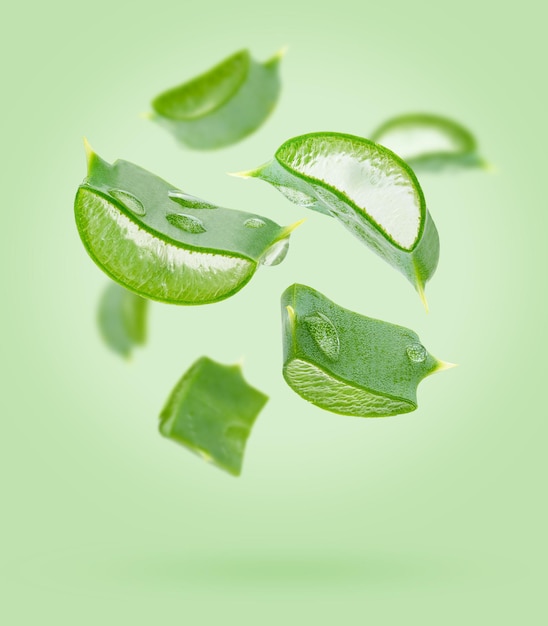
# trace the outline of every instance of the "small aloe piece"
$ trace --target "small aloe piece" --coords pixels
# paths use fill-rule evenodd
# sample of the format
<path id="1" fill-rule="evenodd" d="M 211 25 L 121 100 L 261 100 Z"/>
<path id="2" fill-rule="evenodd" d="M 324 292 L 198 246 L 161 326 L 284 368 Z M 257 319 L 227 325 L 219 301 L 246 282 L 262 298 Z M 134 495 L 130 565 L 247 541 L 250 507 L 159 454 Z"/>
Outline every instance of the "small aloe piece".
<path id="1" fill-rule="evenodd" d="M 244 212 L 218 207 L 181 191 L 155 175 L 127 161 L 116 161 L 112 166 L 88 149 L 88 176 L 80 186 L 75 199 L 75 217 L 80 236 L 87 251 L 100 268 L 118 283 L 141 296 L 168 303 L 189 305 L 216 302 L 233 295 L 251 279 L 259 264 L 274 265 L 282 261 L 287 251 L 290 233 L 297 224 L 284 228 L 264 217 Z M 261 228 L 249 228 L 248 220 L 260 220 Z"/>
<path id="2" fill-rule="evenodd" d="M 146 328 L 148 301 L 140 296 L 133 293 L 116 283 L 110 282 L 104 290 L 100 300 L 98 312 L 98 324 L 101 335 L 110 348 L 122 356 L 128 358 L 134 346 L 143 346 L 146 340 Z"/>
<path id="3" fill-rule="evenodd" d="M 206 357 L 202 357 L 195 362 L 175 386 L 160 416 L 160 430 L 161 434 L 183 445 L 203 458 L 238 477 L 241 471 L 246 442 L 256 418 L 268 400 L 267 396 L 247 383 L 244 378 L 239 364 L 231 366 L 220 364 Z"/>
<path id="4" fill-rule="evenodd" d="M 290 387 L 305 399 L 321 408 L 339 414 L 363 417 L 381 417 L 411 412 L 417 408 L 416 390 L 420 381 L 430 374 L 453 366 L 436 359 L 423 347 L 416 333 L 406 328 L 355 313 L 339 306 L 317 291 L 304 285 L 294 284 L 282 294 L 283 346 L 283 376 Z"/>
<path id="5" fill-rule="evenodd" d="M 477 149 L 477 143 L 473 135 L 459 123 L 451 119 L 439 115 L 419 113 L 398 116 L 390 119 L 375 130 L 371 136 L 372 140 L 388 148 L 397 154 L 415 170 L 438 170 L 451 167 L 488 167 L 487 163 L 479 155 Z"/>
<path id="6" fill-rule="evenodd" d="M 283 54 L 283 50 L 262 64 L 252 59 L 248 50 L 243 50 L 236 53 L 205 73 L 181 85 L 161 93 L 152 102 L 153 111 L 152 118 L 173 133 L 177 139 L 191 148 L 205 150 L 223 147 L 236 143 L 256 130 L 266 119 L 275 107 L 280 91 L 279 64 Z"/>
<path id="7" fill-rule="evenodd" d="M 299 136 L 288 140 L 277 150 L 273 159 L 257 169 L 235 174 L 239 176 L 260 178 L 272 184 L 294 203 L 335 217 L 360 240 L 405 275 L 417 290 L 426 305 L 423 288 L 435 271 L 439 255 L 439 242 L 437 230 L 426 206 L 423 193 L 415 174 L 401 158 L 386 148 L 364 138 L 332 132 L 321 132 Z"/>

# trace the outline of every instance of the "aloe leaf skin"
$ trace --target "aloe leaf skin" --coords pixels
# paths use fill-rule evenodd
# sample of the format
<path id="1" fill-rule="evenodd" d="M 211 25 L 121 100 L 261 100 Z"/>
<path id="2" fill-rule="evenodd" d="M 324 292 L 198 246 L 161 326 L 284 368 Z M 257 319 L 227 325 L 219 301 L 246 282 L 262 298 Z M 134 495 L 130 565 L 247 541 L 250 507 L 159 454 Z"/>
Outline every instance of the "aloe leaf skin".
<path id="1" fill-rule="evenodd" d="M 269 398 L 244 380 L 240 364 L 228 366 L 218 363 L 206 357 L 201 357 L 190 368 L 177 383 L 160 415 L 160 429 L 161 434 L 183 445 L 206 460 L 235 476 L 239 476 L 241 472 L 246 443 L 255 420 Z"/>
<path id="2" fill-rule="evenodd" d="M 416 171 L 437 171 L 450 169 L 477 168 L 489 169 L 489 165 L 479 154 L 476 140 L 472 133 L 458 122 L 443 116 L 426 113 L 413 113 L 394 117 L 386 121 L 371 134 L 371 139 L 376 142 L 385 146 L 400 156 Z"/>
<path id="3" fill-rule="evenodd" d="M 174 304 L 193 305 L 220 301 L 236 293 L 251 279 L 259 264 L 275 264 L 283 259 L 283 253 L 268 263 L 264 259 L 272 257 L 272 251 L 282 247 L 285 254 L 292 226 L 285 228 L 262 216 L 216 206 L 188 195 L 155 175 L 127 161 L 116 161 L 112 166 L 88 148 L 88 175 L 77 191 L 75 202 L 75 219 L 82 242 L 92 258 L 103 271 L 122 286 L 146 298 Z M 249 220 L 260 220 L 262 228 L 247 227 Z"/>
<path id="4" fill-rule="evenodd" d="M 125 358 L 130 358 L 133 347 L 145 345 L 146 340 L 148 301 L 140 296 L 134 294 L 118 284 L 111 281 L 104 290 L 100 299 L 97 317 L 99 330 L 105 342 L 112 350 Z"/>
<path id="5" fill-rule="evenodd" d="M 257 169 L 235 174 L 239 176 L 259 178 L 278 188 L 294 203 L 333 216 L 361 241 L 403 274 L 415 288 L 426 306 L 424 291 L 425 285 L 435 272 L 439 257 L 439 239 L 436 227 L 427 209 L 422 189 L 412 169 L 398 156 L 386 148 L 364 138 L 334 132 L 318 132 L 292 138 L 280 146 L 272 160 Z"/>
<path id="6" fill-rule="evenodd" d="M 293 284 L 283 293 L 281 299 L 283 334 L 283 376 L 290 387 L 303 398 L 321 408 L 335 413 L 360 417 L 383 417 L 411 412 L 417 408 L 417 386 L 424 377 L 451 366 L 434 358 L 422 345 L 416 333 L 409 329 L 359 314 L 339 306 L 314 289 L 300 284 Z"/>
<path id="7" fill-rule="evenodd" d="M 264 63 L 256 62 L 247 50 L 242 50 L 231 56 L 209 71 L 184 84 L 164 92 L 155 98 L 152 103 L 153 110 L 152 119 L 172 133 L 178 141 L 194 150 L 209 150 L 225 147 L 238 142 L 254 132 L 265 122 L 275 107 L 280 93 L 279 65 L 283 54 L 283 50 Z"/>

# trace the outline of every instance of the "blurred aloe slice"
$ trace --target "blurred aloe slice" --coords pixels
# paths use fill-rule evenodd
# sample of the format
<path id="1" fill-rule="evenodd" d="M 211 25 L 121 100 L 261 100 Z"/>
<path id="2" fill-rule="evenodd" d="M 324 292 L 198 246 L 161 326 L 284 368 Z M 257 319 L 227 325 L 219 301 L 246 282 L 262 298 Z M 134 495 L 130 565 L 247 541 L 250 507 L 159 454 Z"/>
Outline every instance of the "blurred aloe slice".
<path id="1" fill-rule="evenodd" d="M 236 476 L 241 473 L 245 446 L 252 427 L 258 415 L 268 400 L 267 396 L 247 383 L 243 377 L 242 370 L 239 364 L 229 366 L 218 363 L 206 357 L 202 357 L 196 361 L 177 383 L 160 415 L 160 430 L 161 434 L 183 445 L 206 460 Z"/>
<path id="2" fill-rule="evenodd" d="M 446 168 L 489 168 L 488 164 L 478 153 L 477 142 L 471 132 L 459 123 L 451 119 L 433 114 L 418 113 L 398 116 L 390 119 L 384 123 L 372 133 L 371 139 L 395 152 L 415 170 L 440 170 Z"/>
<path id="3" fill-rule="evenodd" d="M 189 195 L 146 170 L 126 161 L 117 161 L 112 165 L 102 159 L 88 147 L 88 175 L 78 189 L 75 200 L 75 219 L 81 239 L 90 256 L 103 271 L 122 286 L 144 297 L 168 303 L 190 305 L 217 302 L 235 294 L 251 279 L 259 264 L 274 265 L 282 261 L 288 248 L 290 234 L 297 224 L 284 228 L 263 216 L 219 207 Z"/>
<path id="4" fill-rule="evenodd" d="M 317 291 L 304 285 L 294 284 L 283 293 L 281 299 L 283 327 L 283 376 L 290 387 L 305 399 L 319 407 L 339 414 L 363 417 L 381 417 L 411 412 L 417 408 L 417 387 L 421 380 L 430 374 L 454 366 L 435 359 L 422 345 L 416 333 L 409 329 L 353 312 L 339 306 Z"/>
<path id="5" fill-rule="evenodd" d="M 193 149 L 204 150 L 219 148 L 233 144 L 254 132 L 267 118 L 274 109 L 280 92 L 279 65 L 285 51 L 279 52 L 266 62 L 260 63 L 253 59 L 247 49 L 234 54 L 203 74 L 181 85 L 163 92 L 152 101 L 152 118 L 167 129 L 182 143 Z"/>
<path id="6" fill-rule="evenodd" d="M 238 176 L 259 178 L 272 184 L 294 203 L 333 216 L 366 245 L 405 275 L 418 292 L 425 305 L 424 287 L 435 271 L 439 256 L 439 240 L 436 228 L 426 206 L 423 192 L 413 171 L 401 158 L 386 148 L 364 138 L 332 132 L 319 132 L 295 137 L 282 144 L 271 161 L 256 169 L 236 174 Z"/>
<path id="7" fill-rule="evenodd" d="M 109 347 L 115 352 L 126 358 L 130 358 L 133 347 L 144 345 L 146 340 L 146 328 L 148 305 L 148 301 L 140 296 L 129 291 L 115 282 L 109 282 L 104 290 L 100 299 L 98 310 L 98 324 L 101 335 Z"/>

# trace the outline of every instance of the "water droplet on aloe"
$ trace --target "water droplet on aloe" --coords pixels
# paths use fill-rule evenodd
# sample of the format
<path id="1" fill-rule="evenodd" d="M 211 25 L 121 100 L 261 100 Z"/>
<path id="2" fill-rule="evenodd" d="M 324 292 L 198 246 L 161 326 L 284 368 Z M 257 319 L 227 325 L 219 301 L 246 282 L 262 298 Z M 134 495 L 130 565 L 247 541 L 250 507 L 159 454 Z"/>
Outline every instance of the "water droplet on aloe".
<path id="1" fill-rule="evenodd" d="M 168 192 L 169 199 L 187 208 L 196 209 L 217 209 L 218 207 L 206 201 L 178 190 L 173 190 Z"/>
<path id="2" fill-rule="evenodd" d="M 177 213 L 166 214 L 166 219 L 169 223 L 178 228 L 192 234 L 197 234 L 206 232 L 206 228 L 201 220 L 193 216 Z"/>
<path id="3" fill-rule="evenodd" d="M 118 189 L 110 189 L 109 194 L 120 202 L 135 215 L 142 216 L 146 215 L 146 211 L 140 200 L 131 194 L 125 191 Z"/>
<path id="4" fill-rule="evenodd" d="M 262 220 L 258 218 L 250 218 L 245 221 L 244 224 L 245 227 L 254 229 L 261 228 L 267 224 Z"/>
<path id="5" fill-rule="evenodd" d="M 427 352 L 425 348 L 419 343 L 414 343 L 407 346 L 406 350 L 408 357 L 412 362 L 417 363 L 421 363 L 425 361 L 427 357 Z"/>
<path id="6" fill-rule="evenodd" d="M 289 236 L 287 238 L 280 240 L 275 243 L 267 250 L 263 256 L 260 261 L 262 265 L 269 266 L 273 266 L 278 264 L 282 262 L 285 258 L 287 254 L 289 246 Z"/>
<path id="7" fill-rule="evenodd" d="M 311 335 L 322 352 L 329 358 L 333 360 L 338 360 L 340 349 L 340 342 L 338 333 L 336 327 L 327 316 L 320 312 L 317 312 L 313 315 L 305 318 L 305 322 Z"/>

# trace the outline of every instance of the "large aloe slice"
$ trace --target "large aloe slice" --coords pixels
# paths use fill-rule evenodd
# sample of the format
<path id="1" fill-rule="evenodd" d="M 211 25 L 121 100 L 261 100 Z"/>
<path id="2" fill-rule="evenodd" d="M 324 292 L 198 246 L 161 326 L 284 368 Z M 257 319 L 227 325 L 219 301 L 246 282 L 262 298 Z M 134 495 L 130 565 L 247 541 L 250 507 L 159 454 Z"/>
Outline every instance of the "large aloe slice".
<path id="1" fill-rule="evenodd" d="M 416 390 L 420 381 L 428 375 L 451 366 L 434 358 L 422 345 L 416 333 L 406 328 L 355 313 L 339 306 L 314 289 L 295 283 L 282 294 L 283 342 L 283 375 L 290 387 L 309 402 L 335 413 L 363 417 L 380 417 L 410 412 L 417 408 Z"/>
<path id="2" fill-rule="evenodd" d="M 264 122 L 276 105 L 280 90 L 279 63 L 282 57 L 281 51 L 263 64 L 253 60 L 247 50 L 242 50 L 229 57 L 207 72 L 181 85 L 163 92 L 152 101 L 154 112 L 152 118 L 173 133 L 178 140 L 194 149 L 207 149 L 218 148 L 235 143 L 253 132 Z"/>
<path id="3" fill-rule="evenodd" d="M 365 244 L 404 274 L 424 299 L 424 287 L 435 271 L 439 255 L 439 239 L 434 223 L 426 207 L 423 193 L 415 174 L 401 158 L 386 148 L 364 138 L 337 133 L 323 132 L 295 137 L 284 143 L 277 151 L 271 161 L 257 169 L 237 174 L 244 177 L 255 177 L 269 182 L 295 203 L 333 216 Z"/>
<path id="4" fill-rule="evenodd" d="M 478 154 L 476 140 L 469 130 L 454 120 L 438 115 L 419 113 L 398 116 L 390 119 L 384 123 L 372 133 L 371 139 L 385 146 L 400 156 L 415 170 L 436 170 L 452 167 L 488 167 L 487 163 Z"/>
<path id="5" fill-rule="evenodd" d="M 245 446 L 255 420 L 269 398 L 244 380 L 240 365 L 222 365 L 206 357 L 202 357 L 196 361 L 175 386 L 160 416 L 160 432 L 165 436 L 183 445 L 203 458 L 234 475 L 239 475 L 241 471 Z"/>
<path id="6" fill-rule="evenodd" d="M 88 149 L 88 176 L 80 186 L 75 198 L 75 217 L 80 236 L 89 254 L 101 269 L 122 286 L 144 297 L 174 304 L 205 304 L 225 299 L 239 290 L 251 279 L 259 264 L 273 265 L 282 261 L 287 251 L 289 235 L 294 226 L 284 228 L 266 218 L 257 215 L 219 207 L 190 196 L 151 173 L 129 162 L 118 161 L 111 165 Z"/>

